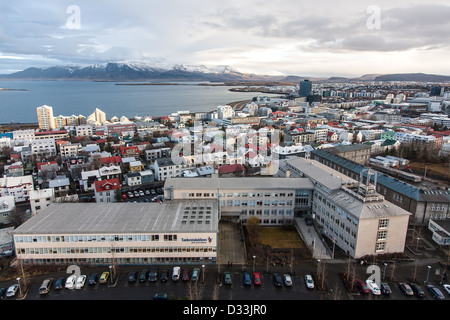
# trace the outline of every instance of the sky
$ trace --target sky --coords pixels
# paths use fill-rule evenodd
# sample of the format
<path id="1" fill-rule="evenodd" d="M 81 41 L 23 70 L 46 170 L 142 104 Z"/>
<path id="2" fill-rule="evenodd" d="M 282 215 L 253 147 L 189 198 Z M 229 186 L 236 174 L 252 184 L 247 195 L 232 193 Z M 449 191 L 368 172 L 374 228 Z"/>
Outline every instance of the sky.
<path id="1" fill-rule="evenodd" d="M 450 75 L 450 4 L 448 0 L 413 1 L 395 0 L 279 0 L 269 1 L 247 0 L 97 0 L 93 1 L 83 0 L 16 0 L 0 2 L 0 74 L 6 74 L 32 67 L 46 67 L 58 65 L 84 65 L 118 61 L 135 61 L 208 66 L 228 65 L 241 72 L 259 74 L 321 77 L 338 76 L 360 76 L 366 74 L 410 73 L 420 72 L 424 73 Z"/>

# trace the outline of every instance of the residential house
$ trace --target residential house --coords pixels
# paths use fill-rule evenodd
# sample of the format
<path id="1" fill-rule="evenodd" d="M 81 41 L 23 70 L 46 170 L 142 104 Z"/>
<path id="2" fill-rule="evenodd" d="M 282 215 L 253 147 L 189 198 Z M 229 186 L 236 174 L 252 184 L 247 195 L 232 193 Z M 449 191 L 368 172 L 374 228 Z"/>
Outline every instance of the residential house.
<path id="1" fill-rule="evenodd" d="M 120 183 L 119 179 L 115 178 L 116 179 L 108 179 L 99 181 L 95 181 L 94 186 L 94 190 L 95 198 L 97 203 L 103 203 L 116 202 L 118 197 L 120 194 Z"/>

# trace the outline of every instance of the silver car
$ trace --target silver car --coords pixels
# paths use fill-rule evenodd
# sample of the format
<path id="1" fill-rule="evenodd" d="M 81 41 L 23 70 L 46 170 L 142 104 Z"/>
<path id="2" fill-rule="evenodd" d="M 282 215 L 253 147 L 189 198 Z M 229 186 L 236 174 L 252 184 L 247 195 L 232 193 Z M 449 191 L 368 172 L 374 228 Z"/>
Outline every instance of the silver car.
<path id="1" fill-rule="evenodd" d="M 313 279 L 311 275 L 308 274 L 304 276 L 305 283 L 307 288 L 310 289 L 314 289 L 314 283 Z"/>

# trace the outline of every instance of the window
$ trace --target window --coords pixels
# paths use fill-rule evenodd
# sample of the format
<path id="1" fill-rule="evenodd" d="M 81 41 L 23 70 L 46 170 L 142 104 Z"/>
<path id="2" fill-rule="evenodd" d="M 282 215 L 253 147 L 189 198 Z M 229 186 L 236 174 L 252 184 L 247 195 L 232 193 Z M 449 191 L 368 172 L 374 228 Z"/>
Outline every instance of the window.
<path id="1" fill-rule="evenodd" d="M 378 229 L 388 228 L 389 223 L 389 219 L 380 219 L 379 221 L 379 225 Z"/>
<path id="2" fill-rule="evenodd" d="M 383 231 L 378 231 L 377 234 L 377 241 L 384 240 L 386 240 L 387 236 L 387 230 L 381 230 Z"/>

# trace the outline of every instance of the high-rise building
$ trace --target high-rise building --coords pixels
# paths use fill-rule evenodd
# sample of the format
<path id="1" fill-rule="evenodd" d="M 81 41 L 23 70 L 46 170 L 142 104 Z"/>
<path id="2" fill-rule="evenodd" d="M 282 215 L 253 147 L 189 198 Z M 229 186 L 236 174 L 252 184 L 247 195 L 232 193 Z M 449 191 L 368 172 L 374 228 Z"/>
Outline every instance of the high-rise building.
<path id="1" fill-rule="evenodd" d="M 106 121 L 106 116 L 105 112 L 101 111 L 100 109 L 96 108 L 94 112 L 87 118 L 87 123 L 94 124 L 98 124 L 100 125 L 105 123 Z"/>
<path id="2" fill-rule="evenodd" d="M 55 128 L 55 123 L 53 113 L 53 108 L 49 106 L 45 105 L 44 105 L 37 108 L 37 116 L 40 130 L 41 129 L 46 130 L 50 130 Z"/>
<path id="3" fill-rule="evenodd" d="M 430 96 L 443 96 L 444 92 L 444 87 L 438 86 L 432 86 L 430 92 Z"/>
<path id="4" fill-rule="evenodd" d="M 312 82 L 309 80 L 304 80 L 300 82 L 299 96 L 302 97 L 307 97 L 312 94 Z"/>

